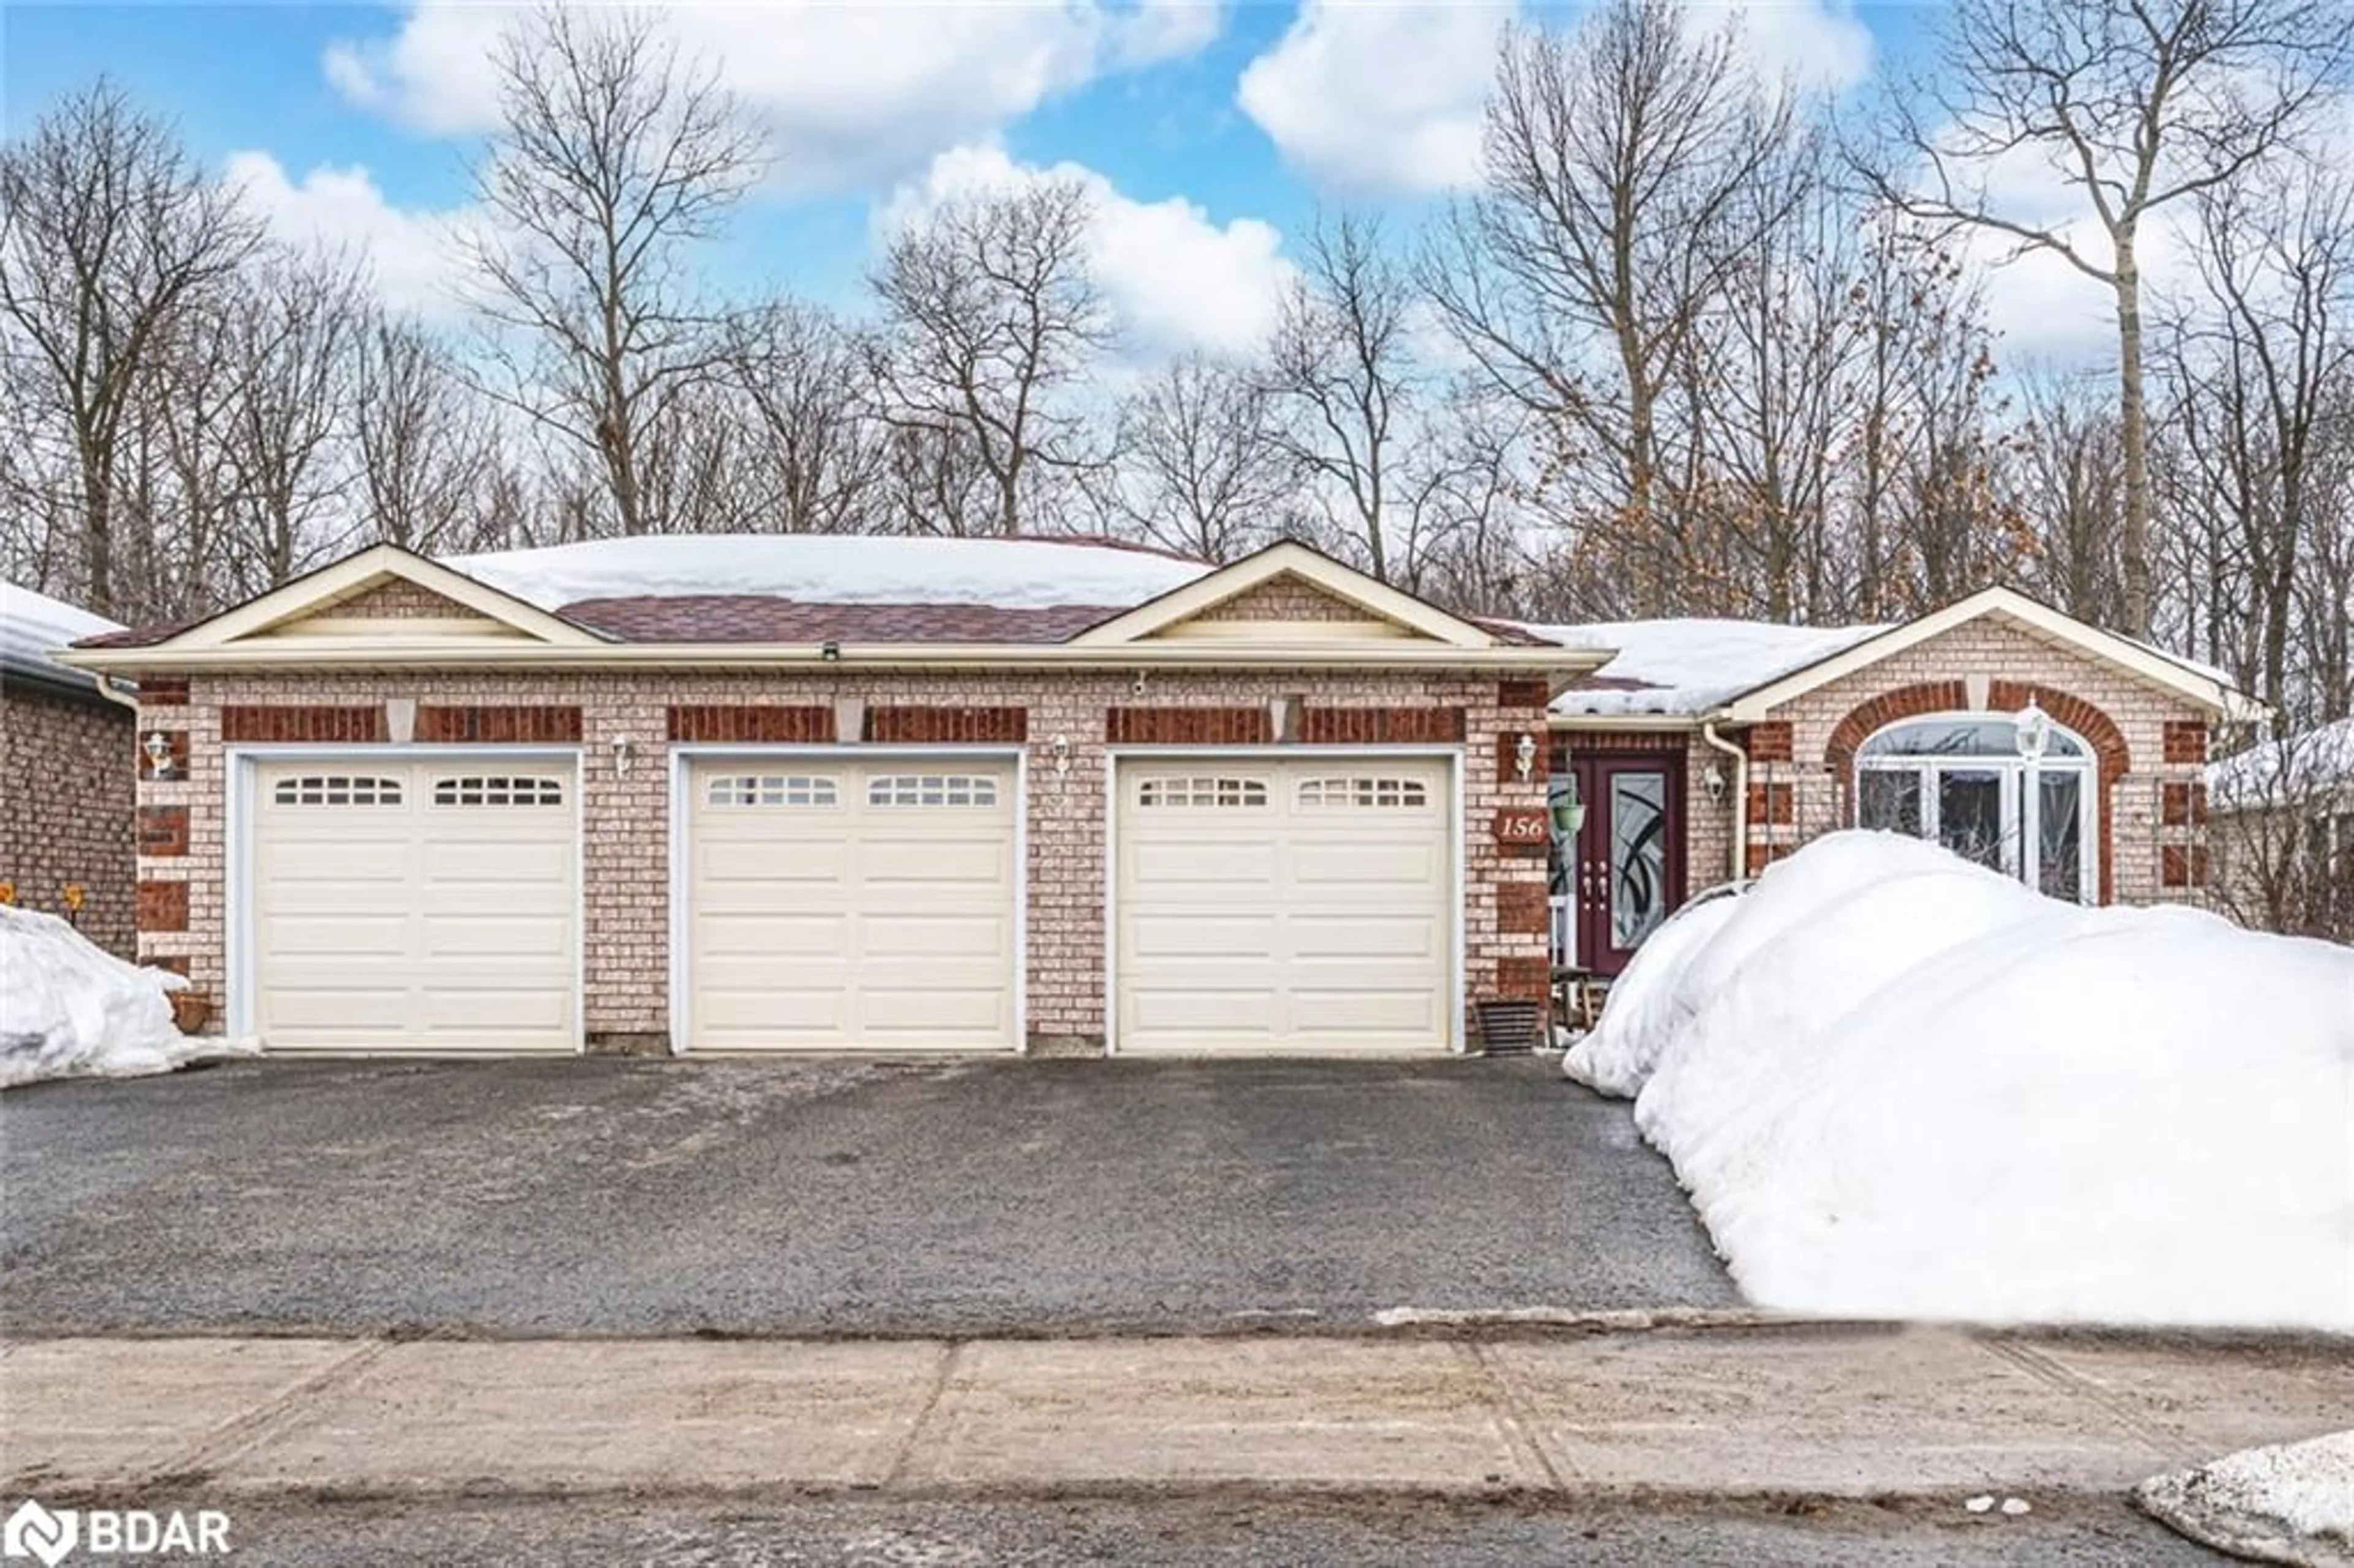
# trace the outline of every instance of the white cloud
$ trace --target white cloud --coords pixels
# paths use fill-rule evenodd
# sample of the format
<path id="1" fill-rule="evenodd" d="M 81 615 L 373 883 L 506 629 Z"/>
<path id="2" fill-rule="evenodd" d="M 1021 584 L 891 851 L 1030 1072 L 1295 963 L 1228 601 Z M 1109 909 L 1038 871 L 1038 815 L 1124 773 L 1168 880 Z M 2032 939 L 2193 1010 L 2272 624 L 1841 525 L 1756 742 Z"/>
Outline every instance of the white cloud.
<path id="1" fill-rule="evenodd" d="M 294 245 L 345 252 L 366 260 L 377 297 L 389 307 L 428 317 L 455 314 L 460 309 L 455 289 L 463 267 L 460 239 L 468 216 L 462 211 L 407 211 L 391 206 L 365 166 L 318 166 L 295 181 L 274 155 L 261 151 L 240 151 L 228 157 L 225 178 L 277 238 Z"/>
<path id="2" fill-rule="evenodd" d="M 1737 25 L 1744 57 L 1769 84 L 1787 80 L 1803 89 L 1839 92 L 1859 84 L 1872 74 L 1876 54 L 1873 34 L 1844 0 L 1712 0 L 1694 8 L 1693 18 L 1704 25 L 1721 16 Z"/>
<path id="3" fill-rule="evenodd" d="M 1124 196 L 1097 171 L 1066 161 L 1047 168 L 1017 164 L 993 143 L 952 148 L 936 158 L 923 176 L 900 187 L 877 216 L 885 233 L 942 201 L 983 191 L 1015 189 L 1049 179 L 1076 179 L 1089 191 L 1096 209 L 1089 260 L 1121 323 L 1127 358 L 1142 361 L 1195 349 L 1220 355 L 1242 355 L 1259 346 L 1272 328 L 1281 294 L 1295 270 L 1280 254 L 1280 232 L 1262 220 L 1243 217 L 1220 225 L 1198 206 L 1179 196 L 1147 203 Z"/>
<path id="4" fill-rule="evenodd" d="M 758 5 L 704 4 L 673 5 L 661 13 L 686 57 L 709 63 L 774 134 L 781 182 L 805 189 L 902 176 L 940 149 L 983 138 L 1055 95 L 1103 74 L 1189 55 L 1214 37 L 1223 18 L 1218 0 L 1071 0 L 1056 5 L 945 5 L 903 0 L 852 5 L 816 0 L 781 0 Z M 337 42 L 323 57 L 327 79 L 350 101 L 437 136 L 479 133 L 497 124 L 497 77 L 492 62 L 499 35 L 528 13 L 515 6 L 452 0 L 414 0 L 397 32 L 387 37 Z"/>
<path id="5" fill-rule="evenodd" d="M 1433 191 L 1469 184 L 1477 176 L 1483 108 L 1493 80 L 1497 35 L 1517 8 L 1508 4 L 1419 4 L 1370 6 L 1307 0 L 1281 38 L 1244 69 L 1236 100 L 1290 162 L 1320 181 L 1352 191 Z"/>
<path id="6" fill-rule="evenodd" d="M 1493 84 L 1499 31 L 1521 13 L 1516 0 L 1364 5 L 1340 0 L 1307 0 L 1277 45 L 1248 64 L 1240 79 L 1237 101 L 1290 162 L 1321 182 L 1352 192 L 1431 192 L 1469 185 L 1478 179 L 1483 111 Z M 1765 81 L 1837 92 L 1867 78 L 1875 58 L 1872 35 L 1845 0 L 1703 0 L 1690 14 L 1691 26 L 1706 28 L 1739 24 L 1742 56 Z"/>

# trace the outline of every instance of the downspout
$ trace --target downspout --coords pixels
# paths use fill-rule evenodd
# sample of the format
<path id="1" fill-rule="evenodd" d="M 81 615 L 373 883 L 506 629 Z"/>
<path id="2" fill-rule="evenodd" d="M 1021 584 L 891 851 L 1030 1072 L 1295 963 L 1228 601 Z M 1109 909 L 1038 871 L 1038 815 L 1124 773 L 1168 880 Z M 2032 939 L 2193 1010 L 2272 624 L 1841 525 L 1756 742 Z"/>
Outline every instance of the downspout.
<path id="1" fill-rule="evenodd" d="M 134 715 L 134 731 L 136 727 L 136 715 L 139 708 L 134 687 L 129 694 L 117 686 L 113 678 L 100 673 L 95 677 L 97 690 L 107 698 L 132 710 Z"/>
<path id="2" fill-rule="evenodd" d="M 1744 749 L 1717 734 L 1715 718 L 1703 720 L 1701 731 L 1702 738 L 1707 745 L 1734 759 L 1731 786 L 1734 807 L 1734 827 L 1730 861 L 1730 879 L 1738 882 L 1746 878 L 1746 841 L 1747 837 L 1746 790 L 1749 758 Z"/>

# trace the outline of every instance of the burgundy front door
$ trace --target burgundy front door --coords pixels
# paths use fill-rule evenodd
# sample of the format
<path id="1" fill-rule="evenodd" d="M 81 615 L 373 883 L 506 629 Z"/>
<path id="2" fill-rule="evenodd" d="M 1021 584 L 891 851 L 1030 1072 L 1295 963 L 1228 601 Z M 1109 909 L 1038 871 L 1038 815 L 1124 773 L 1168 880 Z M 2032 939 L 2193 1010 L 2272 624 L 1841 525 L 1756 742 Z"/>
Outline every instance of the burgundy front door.
<path id="1" fill-rule="evenodd" d="M 1556 829 L 1564 831 L 1559 843 L 1556 894 L 1564 906 L 1563 933 L 1569 949 L 1559 959 L 1606 976 L 1620 973 L 1643 941 L 1684 898 L 1683 757 L 1669 751 L 1617 753 L 1580 747 L 1569 758 L 1568 777 L 1554 779 Z"/>

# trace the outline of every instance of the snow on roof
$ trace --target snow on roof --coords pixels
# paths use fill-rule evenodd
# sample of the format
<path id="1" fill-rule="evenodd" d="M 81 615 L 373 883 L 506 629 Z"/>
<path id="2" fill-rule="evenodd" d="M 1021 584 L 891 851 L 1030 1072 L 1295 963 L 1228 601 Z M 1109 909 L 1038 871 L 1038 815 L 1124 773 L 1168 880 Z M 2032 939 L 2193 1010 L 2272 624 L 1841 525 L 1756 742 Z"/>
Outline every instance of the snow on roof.
<path id="1" fill-rule="evenodd" d="M 998 539 L 822 535 L 652 535 L 451 557 L 440 564 L 549 611 L 587 599 L 702 596 L 758 596 L 812 604 L 975 604 L 1017 609 L 1080 605 L 1127 608 L 1181 588 L 1216 568 L 1208 563 L 1100 540 Z"/>
<path id="2" fill-rule="evenodd" d="M 2354 784 L 2354 717 L 2348 717 L 2283 739 L 2264 742 L 2208 766 L 2204 775 L 2210 796 L 2221 806 L 2279 804 L 2337 786 Z"/>
<path id="3" fill-rule="evenodd" d="M 124 630 L 119 623 L 15 584 L 0 581 L 0 664 L 12 673 L 94 688 L 94 677 L 56 662 L 51 655 L 81 638 Z"/>
<path id="4" fill-rule="evenodd" d="M 1737 696 L 1847 650 L 1890 629 L 1878 625 L 1815 628 L 1733 620 L 1683 619 L 1564 625 L 1531 625 L 1529 630 L 1570 648 L 1617 649 L 1617 657 L 1554 699 L 1553 712 L 1603 716 L 1699 715 L 1723 705 Z"/>

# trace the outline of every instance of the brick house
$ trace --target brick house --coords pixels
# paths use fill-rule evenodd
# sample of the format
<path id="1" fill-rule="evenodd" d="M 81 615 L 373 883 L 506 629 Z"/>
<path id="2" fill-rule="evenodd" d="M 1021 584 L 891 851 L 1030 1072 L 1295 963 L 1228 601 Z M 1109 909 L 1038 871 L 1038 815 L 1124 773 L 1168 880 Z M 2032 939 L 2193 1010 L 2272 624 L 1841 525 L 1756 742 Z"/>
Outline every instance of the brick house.
<path id="1" fill-rule="evenodd" d="M 69 917 L 96 944 L 127 959 L 134 954 L 133 723 L 132 708 L 108 696 L 90 674 L 58 663 L 52 655 L 74 639 L 120 630 L 116 623 L 15 585 L 0 584 L 0 875 L 14 904 Z"/>
<path id="2" fill-rule="evenodd" d="M 457 1052 L 843 1049 L 1421 1053 L 1467 1049 L 1478 1003 L 1542 998 L 1548 990 L 1544 745 L 1548 701 L 1606 655 L 1451 615 L 1292 544 L 1221 568 L 1102 542 L 779 537 L 610 541 L 440 563 L 376 546 L 202 623 L 93 639 L 69 657 L 140 683 L 139 957 L 187 973 L 223 1028 L 280 1050 Z"/>
<path id="3" fill-rule="evenodd" d="M 2205 765 L 2211 726 L 2257 711 L 2220 673 L 2098 630 L 1999 587 L 1903 625 L 1812 629 L 1711 620 L 1535 628 L 1567 645 L 1617 650 L 1610 663 L 1574 683 L 1553 705 L 1550 768 L 1558 846 L 1552 893 L 1556 955 L 1607 975 L 1621 969 L 1643 937 L 1696 889 L 1751 876 L 1823 832 L 1862 825 L 1927 837 L 2021 878 L 2049 895 L 2090 903 L 2205 902 L 2209 866 Z"/>

